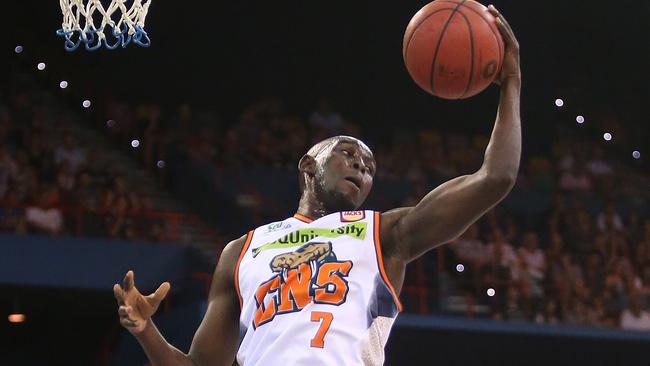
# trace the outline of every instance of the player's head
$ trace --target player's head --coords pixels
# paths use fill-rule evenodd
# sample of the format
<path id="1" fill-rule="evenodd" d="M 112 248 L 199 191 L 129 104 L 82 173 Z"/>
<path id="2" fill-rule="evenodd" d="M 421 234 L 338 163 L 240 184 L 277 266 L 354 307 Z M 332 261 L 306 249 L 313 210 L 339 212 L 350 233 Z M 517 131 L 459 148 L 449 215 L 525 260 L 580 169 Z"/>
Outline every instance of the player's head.
<path id="1" fill-rule="evenodd" d="M 327 211 L 354 210 L 361 206 L 371 189 L 376 168 L 376 163 L 372 152 L 365 143 L 353 137 L 345 136 L 335 136 L 322 141 L 314 145 L 301 159 L 299 163 L 299 180 L 302 197 L 314 197 Z"/>

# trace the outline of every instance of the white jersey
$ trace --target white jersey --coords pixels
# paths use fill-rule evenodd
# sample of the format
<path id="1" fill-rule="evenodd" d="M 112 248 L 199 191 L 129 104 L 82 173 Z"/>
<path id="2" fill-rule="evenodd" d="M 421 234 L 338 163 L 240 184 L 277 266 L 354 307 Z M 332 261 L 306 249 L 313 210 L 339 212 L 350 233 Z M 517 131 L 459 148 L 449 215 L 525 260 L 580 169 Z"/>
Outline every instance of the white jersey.
<path id="1" fill-rule="evenodd" d="M 390 329 L 401 307 L 395 291 L 388 279 L 384 270 L 379 239 L 379 212 L 369 211 L 336 212 L 313 221 L 301 215 L 260 227 L 249 232 L 235 269 L 235 283 L 241 305 L 240 328 L 242 340 L 237 355 L 237 362 L 242 366 L 295 365 L 383 365 L 384 349 Z"/>

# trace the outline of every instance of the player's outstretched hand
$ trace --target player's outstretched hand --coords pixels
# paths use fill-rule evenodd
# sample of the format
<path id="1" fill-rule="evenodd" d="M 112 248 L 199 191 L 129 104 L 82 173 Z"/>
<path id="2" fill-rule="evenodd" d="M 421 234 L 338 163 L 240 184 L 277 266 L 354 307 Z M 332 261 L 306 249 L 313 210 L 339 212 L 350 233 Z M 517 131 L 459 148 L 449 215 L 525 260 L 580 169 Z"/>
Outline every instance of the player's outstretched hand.
<path id="1" fill-rule="evenodd" d="M 500 75 L 495 78 L 494 82 L 499 85 L 509 78 L 521 79 L 521 75 L 519 57 L 519 44 L 510 25 L 503 16 L 493 5 L 489 5 L 488 10 L 496 19 L 497 26 L 502 36 L 505 47 L 504 59 Z"/>
<path id="2" fill-rule="evenodd" d="M 170 284 L 164 281 L 154 293 L 147 296 L 142 295 L 134 285 L 134 275 L 133 271 L 128 271 L 123 281 L 123 285 L 115 284 L 113 288 L 115 297 L 119 306 L 118 311 L 121 325 L 135 335 L 142 332 L 145 328 L 151 317 L 156 311 L 170 289 Z"/>

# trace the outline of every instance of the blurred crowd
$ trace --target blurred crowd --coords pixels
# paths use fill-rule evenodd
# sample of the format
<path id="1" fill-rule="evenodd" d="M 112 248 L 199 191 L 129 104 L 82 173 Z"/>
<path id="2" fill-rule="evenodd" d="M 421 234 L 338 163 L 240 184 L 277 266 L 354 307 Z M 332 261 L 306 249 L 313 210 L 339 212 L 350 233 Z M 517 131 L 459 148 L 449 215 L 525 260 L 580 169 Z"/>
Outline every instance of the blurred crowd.
<path id="1" fill-rule="evenodd" d="M 648 214 L 650 176 L 604 146 L 602 141 L 589 141 L 561 131 L 561 136 L 550 145 L 548 151 L 524 156 L 520 173 L 513 195 L 524 201 L 533 196 L 544 198 L 531 201 L 523 212 L 500 206 L 490 212 L 449 247 L 445 268 L 426 267 L 430 277 L 440 269 L 451 274 L 450 293 L 466 297 L 466 312 L 481 317 L 475 305 L 483 305 L 488 309 L 484 315 L 494 319 L 619 327 L 627 329 L 650 329 L 650 218 Z M 333 134 L 346 134 L 365 137 L 362 125 L 345 119 L 326 98 L 321 98 L 310 112 L 299 115 L 291 114 L 280 99 L 270 98 L 248 106 L 234 121 L 223 121 L 211 112 L 194 110 L 188 105 L 182 105 L 166 119 L 157 104 L 144 105 L 132 110 L 124 103 L 113 102 L 109 114 L 128 122 L 108 128 L 124 147 L 133 136 L 142 136 L 147 147 L 140 156 L 143 165 L 153 169 L 172 154 L 180 154 L 192 161 L 203 161 L 217 168 L 268 166 L 280 168 L 293 167 L 310 145 Z M 394 130 L 388 139 L 377 138 L 381 143 L 372 144 L 378 163 L 377 179 L 407 179 L 411 190 L 396 204 L 413 205 L 437 184 L 458 175 L 470 173 L 479 168 L 489 139 L 487 135 L 444 134 L 432 128 Z M 494 289 L 493 296 L 487 295 L 487 289 Z M 624 133 L 618 123 L 619 136 Z M 461 273 L 456 264 L 463 264 Z"/>
<path id="2" fill-rule="evenodd" d="M 15 87 L 0 91 L 0 231 L 22 234 L 75 235 L 131 239 L 164 240 L 163 221 L 147 218 L 145 213 L 150 209 L 151 203 L 145 194 L 128 186 L 118 167 L 112 165 L 95 146 L 86 146 L 80 142 L 75 123 L 84 121 L 46 91 L 40 91 L 28 81 L 23 80 Z"/>
<path id="3" fill-rule="evenodd" d="M 446 272 L 450 280 L 445 295 L 463 297 L 467 314 L 504 320 L 650 329 L 650 218 L 648 214 L 650 176 L 630 159 L 626 160 L 599 141 L 589 141 L 561 130 L 545 151 L 525 153 L 512 200 L 520 203 L 499 205 L 469 229 L 462 237 L 445 247 L 445 260 L 426 267 L 427 284 L 435 284 L 436 273 Z M 338 133 L 367 138 L 378 160 L 377 181 L 393 179 L 408 183 L 409 190 L 393 205 L 413 205 L 436 185 L 458 175 L 471 173 L 480 167 L 489 136 L 444 133 L 433 128 L 407 128 L 370 135 L 359 122 L 346 119 L 326 97 L 317 101 L 311 110 L 296 113 L 279 98 L 265 98 L 244 108 L 238 116 L 225 118 L 210 108 L 193 108 L 189 103 L 167 108 L 155 103 L 133 105 L 114 99 L 98 105 L 94 123 L 115 142 L 114 148 L 128 150 L 145 169 L 167 181 L 174 172 L 165 168 L 169 161 L 181 157 L 187 161 L 200 162 L 217 170 L 235 167 L 273 167 L 290 171 L 311 144 Z M 0 98 L 0 228 L 6 232 L 63 234 L 78 231 L 75 220 L 83 215 L 84 229 L 98 236 L 162 240 L 160 223 L 133 220 L 152 205 L 142 193 L 126 186 L 124 178 L 100 158 L 94 146 L 81 146 L 73 128 L 59 128 L 69 116 L 64 107 L 48 99 L 46 93 L 17 89 Z M 435 307 L 446 312 L 444 304 Z"/>

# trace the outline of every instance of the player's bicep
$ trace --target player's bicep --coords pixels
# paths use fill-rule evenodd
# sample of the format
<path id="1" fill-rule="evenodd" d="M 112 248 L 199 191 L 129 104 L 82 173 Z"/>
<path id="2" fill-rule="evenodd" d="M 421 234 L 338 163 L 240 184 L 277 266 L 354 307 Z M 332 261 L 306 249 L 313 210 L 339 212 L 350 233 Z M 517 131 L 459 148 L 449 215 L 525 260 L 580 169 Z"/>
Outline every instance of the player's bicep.
<path id="1" fill-rule="evenodd" d="M 402 239 L 395 242 L 406 260 L 412 260 L 429 250 L 456 238 L 469 226 L 504 197 L 507 191 L 501 183 L 485 176 L 481 170 L 475 174 L 458 177 L 439 186 L 429 193 L 414 207 L 397 220 L 394 226 L 394 236 Z"/>
<path id="2" fill-rule="evenodd" d="M 234 270 L 242 244 L 240 239 L 231 243 L 224 249 L 214 274 L 210 290 L 208 307 L 203 320 L 195 334 L 189 353 L 190 357 L 197 366 L 220 365 L 229 366 L 233 364 L 239 343 L 239 322 L 240 306 L 234 283 Z"/>

